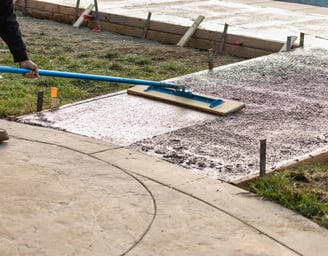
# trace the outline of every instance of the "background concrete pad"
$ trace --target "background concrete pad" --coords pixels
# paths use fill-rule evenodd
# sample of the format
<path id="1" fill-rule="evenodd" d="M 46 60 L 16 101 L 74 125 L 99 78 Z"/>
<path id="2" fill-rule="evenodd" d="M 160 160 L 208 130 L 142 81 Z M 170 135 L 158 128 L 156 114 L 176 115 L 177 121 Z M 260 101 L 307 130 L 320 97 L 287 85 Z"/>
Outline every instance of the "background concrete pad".
<path id="1" fill-rule="evenodd" d="M 318 45 L 322 44 L 326 44 L 325 40 L 319 39 L 314 36 L 328 37 L 328 33 L 326 29 L 328 22 L 327 17 L 322 15 L 328 15 L 328 8 L 303 5 L 272 0 L 255 1 L 241 0 L 200 0 L 202 1 L 176 0 L 150 0 L 145 2 L 136 0 L 98 0 L 99 11 L 122 15 L 136 17 L 146 19 L 148 12 L 152 13 L 151 19 L 179 25 L 191 26 L 194 20 L 200 15 L 205 16 L 205 20 L 200 24 L 200 28 L 205 28 L 217 31 L 223 31 L 225 23 L 229 24 L 229 28 L 228 33 L 243 35 L 280 41 L 285 41 L 287 36 L 294 35 L 298 36 L 300 32 L 306 33 L 306 45 L 314 44 Z M 75 0 L 42 0 L 46 2 L 53 2 L 64 5 L 73 6 L 77 5 Z M 89 5 L 90 1 L 86 0 L 82 0 L 80 6 L 85 8 Z"/>

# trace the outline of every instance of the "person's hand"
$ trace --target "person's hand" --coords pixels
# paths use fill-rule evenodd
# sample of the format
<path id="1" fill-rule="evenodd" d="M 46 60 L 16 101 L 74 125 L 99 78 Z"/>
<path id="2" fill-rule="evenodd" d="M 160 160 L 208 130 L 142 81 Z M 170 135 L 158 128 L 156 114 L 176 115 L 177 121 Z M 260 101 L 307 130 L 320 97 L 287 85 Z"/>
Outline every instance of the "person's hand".
<path id="1" fill-rule="evenodd" d="M 32 70 L 24 75 L 25 78 L 29 78 L 31 79 L 39 77 L 38 68 L 38 67 L 35 63 L 30 60 L 26 60 L 26 61 L 19 62 L 19 66 L 22 68 L 26 68 Z"/>

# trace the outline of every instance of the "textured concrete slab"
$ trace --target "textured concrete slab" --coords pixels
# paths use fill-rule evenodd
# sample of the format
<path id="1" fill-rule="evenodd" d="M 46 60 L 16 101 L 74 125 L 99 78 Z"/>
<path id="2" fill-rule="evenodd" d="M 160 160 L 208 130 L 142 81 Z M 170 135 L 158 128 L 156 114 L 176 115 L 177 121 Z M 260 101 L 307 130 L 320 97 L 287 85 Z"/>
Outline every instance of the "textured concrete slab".
<path id="1" fill-rule="evenodd" d="M 10 142 L 0 144 L 1 173 L 0 204 L 5 207 L 0 207 L 0 255 L 67 255 L 71 254 L 84 255 L 196 255 L 221 255 L 312 255 L 314 247 L 317 255 L 326 255 L 328 231 L 282 207 L 251 196 L 244 191 L 231 185 L 186 172 L 181 168 L 136 152 L 123 149 L 111 144 L 104 150 L 106 143 L 58 131 L 6 121 L 0 121 L 0 126 L 10 131 Z M 89 148 L 94 142 L 93 148 L 100 148 L 93 153 L 87 153 L 73 148 L 75 144 Z M 55 136 L 59 139 L 57 143 L 51 143 L 47 138 Z"/>
<path id="2" fill-rule="evenodd" d="M 116 168 L 85 155 L 67 148 L 36 142 L 13 139 L 6 145 L 1 145 L 0 152 L 1 165 L 0 169 L 1 177 L 0 195 L 1 207 L 0 214 L 1 218 L 0 255 L 121 255 L 135 244 L 136 240 L 141 237 L 151 222 L 154 209 L 152 198 L 138 181 Z"/>

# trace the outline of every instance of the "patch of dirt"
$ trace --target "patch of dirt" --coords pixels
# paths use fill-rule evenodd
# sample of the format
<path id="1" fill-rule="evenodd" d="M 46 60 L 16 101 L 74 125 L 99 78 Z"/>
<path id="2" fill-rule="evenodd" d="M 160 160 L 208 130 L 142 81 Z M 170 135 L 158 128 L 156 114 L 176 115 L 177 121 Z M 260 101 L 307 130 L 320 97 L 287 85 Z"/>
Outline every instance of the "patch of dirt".
<path id="1" fill-rule="evenodd" d="M 296 188 L 303 188 L 310 192 L 316 192 L 321 200 L 325 202 L 327 201 L 328 197 L 328 169 L 323 167 L 320 168 L 320 171 L 317 171 L 316 168 L 312 167 L 312 168 L 307 166 L 301 169 L 302 171 L 293 169 L 286 171 L 288 176 L 294 179 L 295 180 L 294 184 Z"/>

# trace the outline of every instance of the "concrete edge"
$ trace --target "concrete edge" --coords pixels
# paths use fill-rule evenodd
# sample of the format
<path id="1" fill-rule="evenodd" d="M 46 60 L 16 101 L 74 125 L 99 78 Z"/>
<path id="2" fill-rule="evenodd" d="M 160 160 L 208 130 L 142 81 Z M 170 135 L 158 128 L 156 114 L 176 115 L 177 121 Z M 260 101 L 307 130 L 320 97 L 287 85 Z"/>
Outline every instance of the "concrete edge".
<path id="1" fill-rule="evenodd" d="M 0 127 L 7 130 L 9 137 L 15 137 L 25 139 L 23 140 L 38 141 L 47 144 L 51 144 L 73 149 L 77 151 L 81 152 L 85 154 L 91 154 L 95 152 L 117 148 L 121 148 L 121 146 L 113 144 L 92 138 L 63 131 L 54 129 L 50 129 L 46 127 L 37 126 L 11 121 L 0 120 Z"/>
<path id="2" fill-rule="evenodd" d="M 200 201 L 216 210 L 220 211 L 226 214 L 240 222 L 270 238 L 300 255 L 311 255 L 313 245 L 321 252 L 325 251 L 328 247 L 324 242 L 328 237 L 328 231 L 310 220 L 278 204 L 263 199 L 237 186 L 194 173 L 190 170 L 186 170 L 180 166 L 150 156 L 143 153 L 124 148 L 119 149 L 104 151 L 92 155 L 96 158 L 112 164 L 129 172 L 174 190 L 196 200 Z M 303 237 L 307 237 L 309 243 L 301 243 Z"/>
<path id="3" fill-rule="evenodd" d="M 289 169 L 315 164 L 319 165 L 322 164 L 327 164 L 328 162 L 328 146 L 323 147 L 304 155 L 296 157 L 292 159 L 280 162 L 275 165 L 270 167 L 266 170 L 266 174 L 275 173 L 273 172 L 278 172 L 284 169 Z M 246 183 L 251 182 L 260 177 L 258 173 L 243 178 L 231 181 L 231 183 L 237 186 L 241 186 Z"/>

